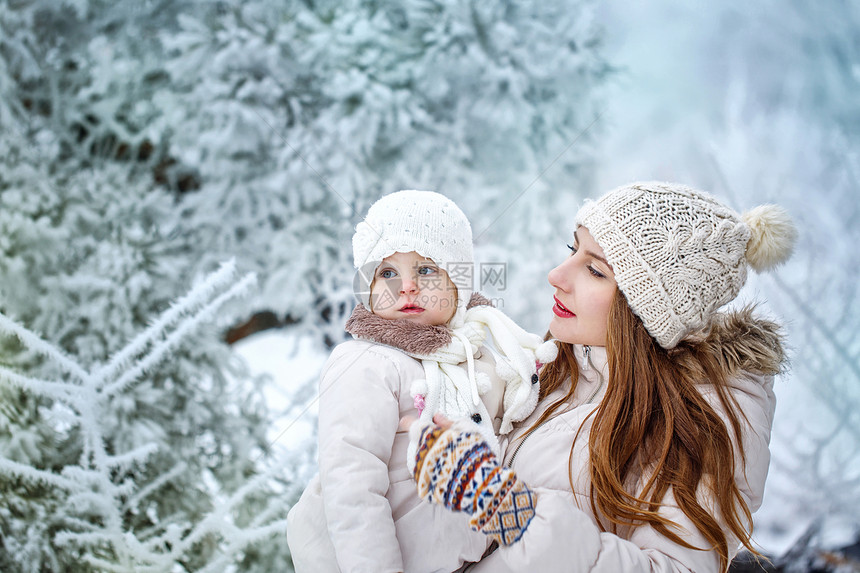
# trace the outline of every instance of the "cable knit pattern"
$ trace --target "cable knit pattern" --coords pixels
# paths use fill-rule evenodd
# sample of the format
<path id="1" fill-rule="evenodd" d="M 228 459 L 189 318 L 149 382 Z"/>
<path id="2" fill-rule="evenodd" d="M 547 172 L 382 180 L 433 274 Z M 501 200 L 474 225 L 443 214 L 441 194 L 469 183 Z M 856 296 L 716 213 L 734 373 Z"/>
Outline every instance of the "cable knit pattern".
<path id="1" fill-rule="evenodd" d="M 752 232 L 740 215 L 707 194 L 682 185 L 650 182 L 633 184 L 613 190 L 596 201 L 587 201 L 576 216 L 576 224 L 586 227 L 603 250 L 615 274 L 615 280 L 632 308 L 658 343 L 665 348 L 672 348 L 689 332 L 707 326 L 709 318 L 716 309 L 734 299 L 746 280 L 747 266 L 745 252 Z"/>
<path id="2" fill-rule="evenodd" d="M 502 467 L 488 445 L 475 433 L 458 431 L 455 427 L 445 431 L 437 426 L 426 426 L 421 429 L 414 473 L 419 495 L 426 500 L 455 511 L 462 511 L 471 515 L 470 525 L 473 530 L 481 531 L 503 545 L 511 545 L 521 538 L 534 515 L 536 499 L 534 493 L 522 482 L 510 468 Z"/>

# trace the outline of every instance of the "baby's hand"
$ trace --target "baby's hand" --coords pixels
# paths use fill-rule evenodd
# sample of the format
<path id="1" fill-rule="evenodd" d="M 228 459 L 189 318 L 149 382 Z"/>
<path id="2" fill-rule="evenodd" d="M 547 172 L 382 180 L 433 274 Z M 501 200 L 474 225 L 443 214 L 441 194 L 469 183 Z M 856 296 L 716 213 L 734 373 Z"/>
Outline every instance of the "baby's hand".
<path id="1" fill-rule="evenodd" d="M 469 526 L 476 531 L 481 531 L 501 544 L 510 545 L 517 541 L 524 533 L 535 513 L 536 496 L 516 475 L 510 468 L 502 467 L 489 446 L 478 433 L 471 431 L 468 425 L 459 422 L 455 424 L 444 416 L 437 414 L 433 419 L 434 425 L 415 426 L 410 424 L 410 436 L 416 434 L 418 445 L 412 470 L 419 497 L 453 511 L 461 511 L 470 514 Z"/>
<path id="2" fill-rule="evenodd" d="M 437 412 L 433 417 L 433 422 L 444 430 L 449 429 L 454 422 L 442 414 Z M 399 422 L 399 430 L 408 432 L 414 423 L 418 422 L 418 418 L 408 415 L 401 418 Z"/>

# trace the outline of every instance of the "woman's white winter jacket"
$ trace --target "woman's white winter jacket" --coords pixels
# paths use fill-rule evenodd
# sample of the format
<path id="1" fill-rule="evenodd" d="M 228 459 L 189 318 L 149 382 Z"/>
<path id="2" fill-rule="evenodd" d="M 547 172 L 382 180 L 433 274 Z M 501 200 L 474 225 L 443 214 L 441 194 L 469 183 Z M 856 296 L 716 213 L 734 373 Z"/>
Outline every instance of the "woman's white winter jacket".
<path id="1" fill-rule="evenodd" d="M 537 493 L 536 515 L 521 539 L 511 546 L 499 548 L 479 563 L 467 568 L 471 573 L 540 572 L 581 572 L 604 573 L 635 572 L 715 572 L 719 570 L 719 558 L 715 551 L 689 549 L 672 542 L 649 526 L 620 529 L 617 535 L 601 531 L 589 502 L 588 437 L 594 412 L 605 392 L 608 370 L 605 347 L 576 347 L 580 376 L 573 403 L 523 439 L 525 433 L 547 408 L 565 394 L 570 384 L 544 399 L 530 417 L 515 428 L 505 446 L 505 460 L 523 481 Z M 778 336 L 765 328 L 765 340 L 748 341 L 749 337 L 736 336 L 727 351 L 731 381 L 731 390 L 749 424 L 741 422 L 744 429 L 742 441 L 747 471 L 737 469 L 736 482 L 750 510 L 754 511 L 760 506 L 769 463 L 768 447 L 775 405 L 772 377 L 752 374 L 748 371 L 769 371 L 756 368 L 757 360 L 771 365 L 776 357 L 768 354 L 768 347 L 781 357 Z M 662 514 L 681 526 L 680 536 L 694 546 L 706 548 L 708 544 L 674 503 L 670 489 Z M 702 383 L 701 390 L 718 412 L 722 411 L 712 386 Z M 754 320 L 746 313 L 738 313 L 726 328 L 746 328 L 746 322 Z M 728 538 L 731 557 L 737 552 L 737 540 Z M 571 456 L 571 446 L 580 428 L 580 432 Z M 761 331 L 762 325 L 752 325 Z M 574 468 L 572 481 L 570 468 Z"/>

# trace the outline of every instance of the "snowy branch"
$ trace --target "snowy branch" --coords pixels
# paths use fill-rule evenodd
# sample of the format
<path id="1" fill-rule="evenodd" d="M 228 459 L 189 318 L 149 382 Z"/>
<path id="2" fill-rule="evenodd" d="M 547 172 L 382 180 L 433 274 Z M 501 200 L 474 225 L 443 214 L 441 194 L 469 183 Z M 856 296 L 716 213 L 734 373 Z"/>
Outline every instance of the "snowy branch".
<path id="1" fill-rule="evenodd" d="M 115 381 L 104 388 L 104 394 L 110 396 L 123 390 L 144 372 L 163 359 L 165 355 L 179 344 L 192 331 L 202 323 L 212 319 L 219 308 L 229 300 L 246 292 L 256 283 L 256 277 L 252 274 L 248 274 L 225 293 L 221 294 L 190 317 L 184 320 L 174 331 L 158 344 L 142 359 L 125 372 Z M 196 299 L 185 300 L 189 307 L 199 303 Z"/>
<path id="2" fill-rule="evenodd" d="M 51 472 L 34 468 L 28 465 L 22 464 L 0 456 L 0 473 L 4 474 L 11 477 L 22 478 L 32 482 L 45 484 L 72 491 L 80 489 L 81 484 Z"/>
<path id="3" fill-rule="evenodd" d="M 193 311 L 195 307 L 205 304 L 211 293 L 222 287 L 234 279 L 236 270 L 235 261 L 231 260 L 222 264 L 219 269 L 197 285 L 187 294 L 172 304 L 169 310 L 165 312 L 144 331 L 139 334 L 134 340 L 113 356 L 109 362 L 93 374 L 93 379 L 98 387 L 105 381 L 123 369 L 152 342 L 162 335 L 165 330 L 180 318 L 183 314 Z"/>
<path id="4" fill-rule="evenodd" d="M 89 380 L 90 376 L 81 366 L 68 356 L 63 351 L 47 342 L 30 331 L 11 320 L 0 312 L 0 332 L 5 332 L 15 336 L 27 347 L 50 359 L 54 363 L 77 378 L 80 382 L 85 382 Z"/>
<path id="5" fill-rule="evenodd" d="M 143 500 L 165 485 L 169 483 L 185 472 L 187 468 L 186 464 L 180 463 L 172 469 L 162 474 L 157 478 L 142 488 L 135 492 L 133 496 L 129 497 L 122 509 L 125 511 L 133 507 L 137 507 Z"/>
<path id="6" fill-rule="evenodd" d="M 59 382 L 37 379 L 21 375 L 0 365 L 0 380 L 3 380 L 21 389 L 31 393 L 66 402 L 72 402 L 74 395 L 80 393 L 79 386 L 70 384 L 65 382 Z"/>

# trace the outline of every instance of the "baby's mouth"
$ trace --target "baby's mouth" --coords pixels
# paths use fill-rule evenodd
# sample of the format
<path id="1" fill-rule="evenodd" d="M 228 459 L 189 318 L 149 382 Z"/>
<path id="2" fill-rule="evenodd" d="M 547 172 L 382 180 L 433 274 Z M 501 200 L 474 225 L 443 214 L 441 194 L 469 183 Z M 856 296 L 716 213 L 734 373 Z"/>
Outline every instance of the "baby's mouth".
<path id="1" fill-rule="evenodd" d="M 425 309 L 417 305 L 413 304 L 407 304 L 400 308 L 400 312 L 403 312 L 409 314 L 418 314 L 424 311 Z"/>

